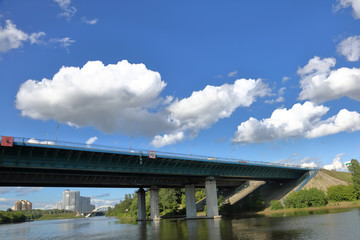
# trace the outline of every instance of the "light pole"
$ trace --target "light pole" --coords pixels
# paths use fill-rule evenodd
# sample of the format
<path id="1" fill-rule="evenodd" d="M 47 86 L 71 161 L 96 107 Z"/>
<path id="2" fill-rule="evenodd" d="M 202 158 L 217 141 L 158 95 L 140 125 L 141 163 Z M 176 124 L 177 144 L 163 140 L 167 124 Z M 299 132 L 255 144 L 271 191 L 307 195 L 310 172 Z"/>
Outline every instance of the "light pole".
<path id="1" fill-rule="evenodd" d="M 57 143 L 57 138 L 59 126 L 59 124 L 57 124 L 56 133 L 55 142 L 55 146 Z"/>
<path id="2" fill-rule="evenodd" d="M 131 143 L 134 136 L 135 135 L 132 135 L 130 141 L 130 153 L 131 151 Z"/>
<path id="3" fill-rule="evenodd" d="M 191 154 L 190 154 L 192 157 L 192 147 L 193 147 L 195 143 L 196 142 L 192 143 L 191 148 Z"/>

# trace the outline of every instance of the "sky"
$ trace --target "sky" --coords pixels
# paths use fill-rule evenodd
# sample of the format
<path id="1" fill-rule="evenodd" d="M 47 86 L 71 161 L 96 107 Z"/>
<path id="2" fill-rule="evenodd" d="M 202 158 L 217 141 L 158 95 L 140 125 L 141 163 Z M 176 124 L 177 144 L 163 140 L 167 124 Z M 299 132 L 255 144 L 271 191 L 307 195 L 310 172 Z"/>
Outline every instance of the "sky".
<path id="1" fill-rule="evenodd" d="M 251 161 L 290 163 L 304 166 L 343 170 L 343 163 L 359 156 L 360 116 L 360 0 L 312 1 L 308 0 L 280 1 L 255 0 L 251 1 L 131 1 L 39 0 L 0 0 L 0 135 L 31 138 L 35 141 L 62 141 L 127 149 L 142 149 L 240 159 Z M 0 209 L 10 208 L 18 198 L 32 201 L 35 208 L 51 208 L 61 199 L 64 188 L 19 187 L 0 187 Z M 80 191 L 81 196 L 91 196 L 93 205 L 116 204 L 127 193 L 133 193 L 136 189 L 109 189 L 71 188 Z"/>

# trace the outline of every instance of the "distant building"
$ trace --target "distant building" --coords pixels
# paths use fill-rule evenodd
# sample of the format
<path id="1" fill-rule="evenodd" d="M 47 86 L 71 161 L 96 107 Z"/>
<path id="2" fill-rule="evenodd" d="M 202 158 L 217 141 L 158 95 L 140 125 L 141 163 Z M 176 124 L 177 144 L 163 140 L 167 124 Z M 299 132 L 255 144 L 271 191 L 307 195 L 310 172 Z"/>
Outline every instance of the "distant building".
<path id="1" fill-rule="evenodd" d="M 56 208 L 58 209 L 65 210 L 70 210 L 76 212 L 89 212 L 95 209 L 95 205 L 90 204 L 91 200 L 91 198 L 90 197 L 86 197 L 80 196 L 80 192 L 78 191 L 71 191 L 67 189 L 63 192 L 63 201 L 56 204 Z"/>
<path id="2" fill-rule="evenodd" d="M 16 202 L 15 205 L 15 211 L 26 210 L 32 210 L 32 203 L 30 201 L 24 200 L 20 200 Z"/>

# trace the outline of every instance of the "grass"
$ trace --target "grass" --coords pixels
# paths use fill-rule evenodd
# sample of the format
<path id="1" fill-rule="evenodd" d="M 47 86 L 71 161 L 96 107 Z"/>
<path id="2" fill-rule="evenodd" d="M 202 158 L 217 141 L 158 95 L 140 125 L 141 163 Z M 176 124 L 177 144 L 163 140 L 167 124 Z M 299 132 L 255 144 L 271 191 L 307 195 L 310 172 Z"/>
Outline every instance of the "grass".
<path id="1" fill-rule="evenodd" d="M 351 173 L 345 172 L 330 171 L 328 170 L 323 169 L 320 171 L 323 171 L 330 176 L 340 180 L 342 180 L 349 183 L 352 183 L 352 177 Z"/>
<path id="2" fill-rule="evenodd" d="M 356 200 L 358 201 L 350 202 L 352 201 L 336 202 L 329 202 L 326 206 L 318 207 L 298 208 L 294 208 L 274 210 L 270 210 L 270 208 L 267 209 L 263 211 L 257 212 L 257 214 L 266 214 L 264 215 L 277 213 L 296 212 L 306 211 L 323 210 L 339 209 L 346 208 L 356 208 L 360 207 L 360 200 Z"/>
<path id="3" fill-rule="evenodd" d="M 41 218 L 35 219 L 38 220 L 49 220 L 60 219 L 77 218 L 81 218 L 84 216 L 76 216 L 76 213 L 59 213 L 57 214 L 45 214 L 40 217 Z"/>

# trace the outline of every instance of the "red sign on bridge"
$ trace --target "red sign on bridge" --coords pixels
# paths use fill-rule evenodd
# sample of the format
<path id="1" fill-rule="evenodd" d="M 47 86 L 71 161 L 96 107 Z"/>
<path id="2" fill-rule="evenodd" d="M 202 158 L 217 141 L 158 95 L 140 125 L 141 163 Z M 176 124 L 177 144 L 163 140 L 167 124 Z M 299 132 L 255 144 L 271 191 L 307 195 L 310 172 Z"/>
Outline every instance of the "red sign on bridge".
<path id="1" fill-rule="evenodd" d="M 1 139 L 1 146 L 3 146 L 12 147 L 13 145 L 13 137 L 6 136 L 2 136 Z"/>

